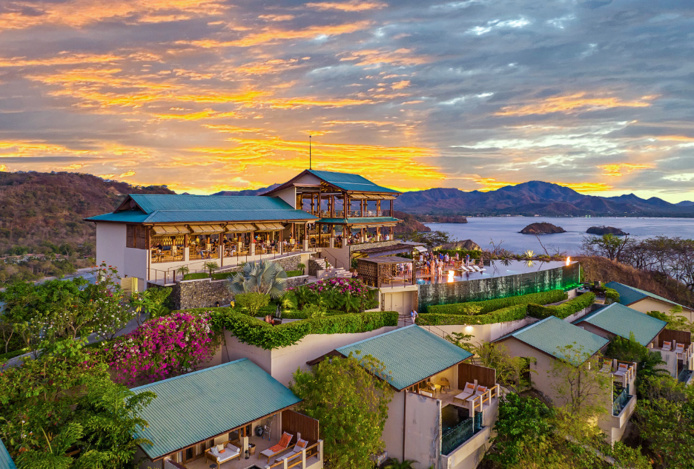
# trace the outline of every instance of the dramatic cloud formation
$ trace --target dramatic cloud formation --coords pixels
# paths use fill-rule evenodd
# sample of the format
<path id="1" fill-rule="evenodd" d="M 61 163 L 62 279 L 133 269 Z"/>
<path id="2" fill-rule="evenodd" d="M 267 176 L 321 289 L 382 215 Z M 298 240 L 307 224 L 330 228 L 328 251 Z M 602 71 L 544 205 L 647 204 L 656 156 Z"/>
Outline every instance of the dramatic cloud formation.
<path id="1" fill-rule="evenodd" d="M 224 189 L 257 188 L 287 179 L 308 165 L 308 135 L 313 135 L 313 167 L 362 173 L 376 181 L 402 190 L 441 187 L 488 190 L 533 179 L 556 182 L 586 193 L 613 195 L 628 192 L 675 201 L 694 198 L 694 69 L 693 56 L 694 3 L 684 0 L 643 1 L 577 0 L 550 3 L 526 0 L 394 1 L 378 0 L 257 2 L 248 0 L 5 0 L 0 3 L 0 170 L 81 171 L 140 184 L 166 184 L 178 191 L 209 193 Z"/>

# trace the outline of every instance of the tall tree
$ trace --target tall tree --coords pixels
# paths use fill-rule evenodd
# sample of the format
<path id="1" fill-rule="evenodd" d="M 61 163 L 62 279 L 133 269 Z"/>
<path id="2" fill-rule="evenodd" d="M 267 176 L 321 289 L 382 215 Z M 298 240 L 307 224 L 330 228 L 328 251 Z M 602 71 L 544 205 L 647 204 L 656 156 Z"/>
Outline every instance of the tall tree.
<path id="1" fill-rule="evenodd" d="M 382 439 L 382 434 L 388 414 L 388 405 L 394 393 L 387 382 L 375 376 L 386 376 L 386 371 L 382 363 L 369 356 L 362 357 L 350 355 L 346 358 L 335 358 L 323 360 L 309 372 L 297 371 L 294 375 L 294 381 L 290 386 L 293 392 L 304 401 L 300 405 L 302 412 L 321 421 L 321 432 L 324 443 L 326 462 L 332 467 L 344 469 L 360 469 L 371 466 L 370 456 L 383 451 L 385 445 Z"/>
<path id="2" fill-rule="evenodd" d="M 149 392 L 135 394 L 126 388 L 111 381 L 108 367 L 96 361 L 82 349 L 83 342 L 69 339 L 55 343 L 50 351 L 44 352 L 37 360 L 28 360 L 22 366 L 11 368 L 0 374 L 0 436 L 12 456 L 16 458 L 20 469 L 76 468 L 115 469 L 127 467 L 132 460 L 138 444 L 144 442 L 132 438 L 134 428 L 148 424 L 137 415 L 155 396 Z"/>

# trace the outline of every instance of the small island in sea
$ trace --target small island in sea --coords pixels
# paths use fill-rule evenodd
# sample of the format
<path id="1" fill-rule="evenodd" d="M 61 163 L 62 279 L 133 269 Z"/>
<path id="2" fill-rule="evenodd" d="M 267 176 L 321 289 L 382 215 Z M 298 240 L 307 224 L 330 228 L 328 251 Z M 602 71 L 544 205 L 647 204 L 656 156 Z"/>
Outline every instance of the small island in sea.
<path id="1" fill-rule="evenodd" d="M 625 232 L 622 229 L 614 227 L 608 226 L 602 226 L 592 226 L 587 229 L 586 233 L 590 234 L 599 235 L 601 236 L 607 234 L 611 234 L 617 236 L 625 236 L 629 234 Z"/>
<path id="2" fill-rule="evenodd" d="M 562 228 L 549 223 L 543 222 L 529 224 L 519 232 L 522 234 L 530 234 L 537 235 L 550 234 L 563 233 L 567 231 Z"/>

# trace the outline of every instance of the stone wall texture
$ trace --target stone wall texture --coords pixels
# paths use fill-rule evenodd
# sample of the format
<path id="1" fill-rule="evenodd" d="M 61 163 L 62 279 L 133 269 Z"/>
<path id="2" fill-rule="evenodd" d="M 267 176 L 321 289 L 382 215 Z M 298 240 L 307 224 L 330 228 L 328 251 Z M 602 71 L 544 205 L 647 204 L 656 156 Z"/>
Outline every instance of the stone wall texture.
<path id="1" fill-rule="evenodd" d="M 580 264 L 576 263 L 569 266 L 535 272 L 509 276 L 449 283 L 439 283 L 424 285 L 419 285 L 419 305 L 420 311 L 425 311 L 428 306 L 433 305 L 457 303 L 469 301 L 478 301 L 545 291 L 555 289 L 562 289 L 579 283 Z"/>
<path id="2" fill-rule="evenodd" d="M 213 307 L 217 305 L 228 305 L 233 299 L 233 295 L 228 288 L 228 280 L 197 279 L 199 280 L 180 281 L 174 286 L 171 294 L 169 300 L 172 309 L 183 309 Z M 292 270 L 297 270 L 299 262 L 301 264 L 301 255 L 298 254 L 271 260 L 269 261 L 277 263 L 283 267 L 285 271 Z M 307 277 L 303 276 L 288 279 L 287 288 L 305 284 L 307 281 Z M 242 265 L 231 269 L 224 269 L 224 272 L 238 271 L 242 269 Z M 150 287 L 156 287 L 157 285 L 150 284 Z"/>

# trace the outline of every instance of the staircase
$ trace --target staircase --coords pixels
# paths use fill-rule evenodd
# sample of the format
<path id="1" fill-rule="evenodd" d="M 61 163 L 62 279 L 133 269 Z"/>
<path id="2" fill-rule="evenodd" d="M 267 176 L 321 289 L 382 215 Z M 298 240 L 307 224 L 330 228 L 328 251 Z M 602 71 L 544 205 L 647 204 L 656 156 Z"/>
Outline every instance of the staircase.
<path id="1" fill-rule="evenodd" d="M 310 263 L 310 272 L 315 268 L 315 275 L 317 279 L 340 278 L 347 278 L 351 277 L 351 274 L 343 268 L 336 268 L 328 265 L 326 259 L 322 258 L 312 258 L 309 262 L 314 264 L 312 266 Z"/>

